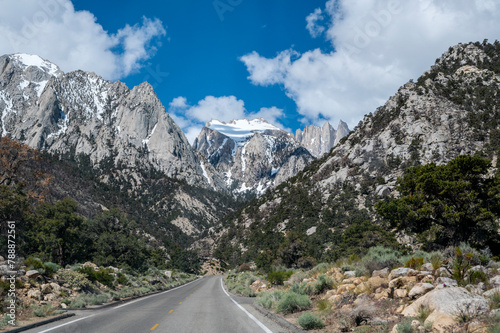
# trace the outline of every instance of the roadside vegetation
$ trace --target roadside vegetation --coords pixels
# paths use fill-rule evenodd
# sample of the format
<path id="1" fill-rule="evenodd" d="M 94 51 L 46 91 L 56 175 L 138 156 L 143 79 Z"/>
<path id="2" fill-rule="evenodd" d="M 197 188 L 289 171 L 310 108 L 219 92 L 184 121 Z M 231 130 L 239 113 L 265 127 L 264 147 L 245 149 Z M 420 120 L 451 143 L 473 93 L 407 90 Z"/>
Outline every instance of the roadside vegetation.
<path id="1" fill-rule="evenodd" d="M 464 299 L 459 301 L 469 305 L 447 315 L 446 332 L 480 332 L 496 332 L 500 326 L 500 275 L 498 258 L 487 251 L 479 251 L 464 242 L 457 247 L 451 246 L 442 251 L 416 251 L 410 254 L 380 246 L 370 248 L 363 257 L 353 255 L 330 263 L 321 263 L 309 270 L 274 266 L 267 273 L 251 262 L 228 272 L 225 282 L 231 292 L 244 296 L 255 297 L 256 304 L 283 317 L 292 323 L 306 330 L 354 332 L 433 332 L 437 329 L 443 329 L 440 317 L 435 317 L 432 295 L 437 294 L 445 287 L 452 296 L 455 292 Z M 412 312 L 403 312 L 413 303 L 418 303 L 420 296 L 424 305 Z M 457 304 L 453 297 L 448 300 L 438 300 L 453 308 Z M 274 276 L 285 276 L 285 280 L 276 280 Z"/>

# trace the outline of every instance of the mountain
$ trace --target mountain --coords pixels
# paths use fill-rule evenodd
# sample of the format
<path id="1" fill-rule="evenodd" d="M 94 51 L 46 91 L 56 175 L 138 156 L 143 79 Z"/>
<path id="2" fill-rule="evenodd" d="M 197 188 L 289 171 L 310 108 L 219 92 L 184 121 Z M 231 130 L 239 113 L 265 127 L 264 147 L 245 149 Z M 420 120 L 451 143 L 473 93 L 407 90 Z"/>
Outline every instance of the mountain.
<path id="1" fill-rule="evenodd" d="M 216 230 L 220 236 L 216 253 L 221 259 L 235 262 L 249 260 L 274 260 L 291 252 L 301 254 L 296 258 L 311 258 L 325 260 L 333 260 L 351 253 L 345 253 L 344 248 L 356 248 L 358 252 L 375 245 L 391 244 L 394 237 L 401 243 L 418 247 L 413 236 L 404 230 L 387 230 L 373 208 L 380 199 L 397 195 L 396 181 L 409 167 L 431 163 L 442 165 L 461 155 L 480 154 L 489 158 L 496 169 L 500 146 L 500 42 L 492 44 L 478 42 L 453 46 L 438 59 L 435 64 L 415 82 L 411 81 L 402 86 L 387 102 L 373 113 L 366 115 L 360 124 L 331 151 L 320 159 L 314 161 L 295 177 L 283 183 L 271 192 L 257 199 L 228 218 L 223 229 Z"/>
<path id="2" fill-rule="evenodd" d="M 311 125 L 302 130 L 297 128 L 296 135 L 296 139 L 314 156 L 318 158 L 327 153 L 344 137 L 349 134 L 350 130 L 345 122 L 340 121 L 336 131 L 327 121 L 322 127 Z"/>
<path id="3" fill-rule="evenodd" d="M 93 73 L 79 71 L 64 73 L 55 65 L 34 55 L 15 54 L 0 57 L 0 123 L 3 136 L 25 144 L 42 152 L 42 160 L 26 167 L 34 174 L 39 170 L 48 175 L 49 182 L 45 185 L 49 202 L 55 202 L 66 197 L 75 198 L 81 214 L 90 218 L 103 210 L 118 208 L 140 223 L 149 236 L 171 249 L 176 242 L 184 248 L 190 246 L 199 235 L 209 233 L 210 228 L 219 224 L 221 218 L 236 205 L 226 188 L 224 181 L 207 161 L 193 149 L 182 132 L 167 113 L 150 85 L 146 82 L 130 90 L 124 83 L 107 81 Z M 31 179 L 20 179 L 30 188 Z M 6 160 L 9 165 L 15 162 Z"/>
<path id="4" fill-rule="evenodd" d="M 215 120 L 208 122 L 194 142 L 193 147 L 202 154 L 219 173 L 224 176 L 225 183 L 236 193 L 244 193 L 248 191 L 260 194 L 293 176 L 313 160 L 313 156 L 297 142 L 293 135 L 278 128 L 260 118 L 251 120 L 247 119 L 235 120 L 226 123 Z"/>
<path id="5" fill-rule="evenodd" d="M 167 113 L 149 83 L 144 83 L 130 90 L 124 83 L 107 81 L 95 74 L 81 71 L 64 73 L 55 65 L 34 55 L 17 54 L 0 57 L 0 106 L 2 135 L 27 144 L 31 147 L 47 151 L 51 153 L 89 156 L 93 167 L 104 169 L 119 166 L 122 172 L 111 176 L 138 184 L 143 180 L 138 170 L 158 170 L 173 178 L 184 179 L 190 184 L 221 190 L 225 188 L 223 181 L 214 171 L 191 147 L 183 133 Z"/>

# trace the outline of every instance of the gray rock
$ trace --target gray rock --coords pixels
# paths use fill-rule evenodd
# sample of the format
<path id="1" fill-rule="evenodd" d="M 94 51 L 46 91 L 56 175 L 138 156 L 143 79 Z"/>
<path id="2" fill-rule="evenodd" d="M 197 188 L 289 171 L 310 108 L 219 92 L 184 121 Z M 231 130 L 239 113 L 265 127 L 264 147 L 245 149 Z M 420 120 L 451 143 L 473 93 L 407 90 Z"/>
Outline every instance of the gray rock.
<path id="1" fill-rule="evenodd" d="M 434 287 L 432 284 L 428 283 L 419 283 L 412 288 L 408 294 L 409 297 L 412 298 L 416 298 L 421 296 L 434 289 Z"/>
<path id="2" fill-rule="evenodd" d="M 419 274 L 419 273 L 420 272 L 410 268 L 397 268 L 393 270 L 392 270 L 388 278 L 390 280 L 392 280 L 399 277 L 411 276 L 415 276 Z"/>
<path id="3" fill-rule="evenodd" d="M 480 315 L 489 312 L 489 303 L 484 297 L 477 295 L 473 295 L 464 288 L 454 287 L 449 287 L 451 288 L 437 289 L 431 291 L 418 299 L 409 306 L 403 310 L 402 314 L 406 316 L 416 316 L 419 312 L 421 306 L 427 306 L 434 311 L 444 313 L 451 316 L 457 316 L 463 311 L 470 311 L 473 313 Z"/>
<path id="4" fill-rule="evenodd" d="M 346 271 L 345 270 L 344 275 L 347 278 L 351 278 L 356 276 L 356 272 L 354 271 Z"/>
<path id="5" fill-rule="evenodd" d="M 31 270 L 27 271 L 25 275 L 29 278 L 35 278 L 40 274 L 39 271 L 35 270 Z"/>
<path id="6" fill-rule="evenodd" d="M 349 134 L 350 130 L 345 122 L 340 121 L 336 131 L 327 121 L 321 128 L 313 125 L 308 126 L 304 130 L 298 129 L 295 136 L 298 141 L 314 156 L 318 158 L 327 153 L 344 137 Z"/>
<path id="7" fill-rule="evenodd" d="M 28 292 L 27 296 L 30 298 L 36 299 L 37 300 L 41 300 L 42 298 L 42 294 L 40 290 L 36 289 L 30 289 Z"/>
<path id="8" fill-rule="evenodd" d="M 387 268 L 385 268 L 381 270 L 374 270 L 372 273 L 372 277 L 376 277 L 376 276 L 384 278 L 386 278 L 388 277 L 390 272 L 389 273 L 389 268 L 385 267 Z"/>
<path id="9" fill-rule="evenodd" d="M 498 275 L 493 277 L 489 280 L 489 283 L 494 286 L 500 286 L 500 275 Z"/>
<path id="10" fill-rule="evenodd" d="M 453 287 L 457 287 L 458 285 L 457 281 L 453 279 L 445 277 L 440 277 L 435 281 L 434 285 L 435 283 L 436 288 L 442 288 Z"/>
<path id="11" fill-rule="evenodd" d="M 426 263 L 422 266 L 422 270 L 423 269 L 426 271 L 432 272 L 433 271 L 433 267 L 431 263 Z"/>

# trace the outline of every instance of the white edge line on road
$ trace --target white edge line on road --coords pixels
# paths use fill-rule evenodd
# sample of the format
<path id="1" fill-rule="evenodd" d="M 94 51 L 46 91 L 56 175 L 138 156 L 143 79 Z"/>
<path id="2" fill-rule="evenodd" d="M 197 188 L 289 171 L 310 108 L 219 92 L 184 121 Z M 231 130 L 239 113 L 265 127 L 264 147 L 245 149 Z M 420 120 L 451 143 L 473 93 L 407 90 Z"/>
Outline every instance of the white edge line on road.
<path id="1" fill-rule="evenodd" d="M 228 294 L 224 288 L 222 278 L 221 279 L 221 285 L 222 289 L 224 292 L 234 304 L 235 304 L 251 319 L 261 328 L 262 328 L 264 332 L 269 333 L 274 333 L 269 329 L 255 317 L 245 309 Z"/>
<path id="2" fill-rule="evenodd" d="M 106 311 L 105 312 L 109 311 L 129 305 L 134 303 L 140 301 L 153 297 L 167 293 L 186 286 L 195 282 L 203 278 L 198 278 L 200 279 L 195 280 L 183 285 L 163 292 L 145 297 L 140 298 L 134 301 L 126 303 L 116 307 L 114 307 Z M 96 314 L 92 314 L 92 315 L 77 319 L 45 330 L 37 333 L 44 333 L 49 332 L 54 330 L 71 324 L 80 321 L 94 316 Z"/>
<path id="3" fill-rule="evenodd" d="M 94 316 L 94 314 L 89 316 L 88 316 L 74 320 L 64 324 L 59 325 L 49 329 L 43 331 L 37 332 L 39 333 L 43 333 L 51 331 L 61 327 L 66 326 L 73 323 L 78 322 L 78 321 L 86 319 Z"/>

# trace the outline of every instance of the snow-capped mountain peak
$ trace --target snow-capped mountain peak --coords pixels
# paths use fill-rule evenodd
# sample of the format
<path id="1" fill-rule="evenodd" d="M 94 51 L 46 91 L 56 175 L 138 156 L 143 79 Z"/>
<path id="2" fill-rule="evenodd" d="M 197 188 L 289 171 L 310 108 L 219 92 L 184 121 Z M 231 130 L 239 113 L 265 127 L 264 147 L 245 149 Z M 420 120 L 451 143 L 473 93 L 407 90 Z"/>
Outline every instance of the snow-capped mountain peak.
<path id="1" fill-rule="evenodd" d="M 192 146 L 205 156 L 215 169 L 224 175 L 226 184 L 238 193 L 250 191 L 256 193 L 263 193 L 266 189 L 276 185 L 295 174 L 309 163 L 313 158 L 307 150 L 301 147 L 293 135 L 273 125 L 261 118 L 255 119 L 237 119 L 226 123 L 216 120 L 212 120 L 206 124 Z"/>
<path id="2" fill-rule="evenodd" d="M 206 124 L 206 127 L 219 132 L 223 134 L 236 142 L 246 141 L 250 137 L 251 137 L 256 133 L 261 133 L 267 130 L 275 130 L 280 131 L 280 129 L 261 118 L 258 118 L 250 120 L 245 118 L 246 119 L 240 119 L 232 120 L 227 123 L 216 120 L 212 120 Z"/>
<path id="3" fill-rule="evenodd" d="M 23 54 L 15 54 L 10 57 L 13 60 L 19 65 L 21 65 L 24 69 L 28 69 L 28 68 L 33 66 L 38 68 L 44 72 L 52 76 L 58 76 L 64 73 L 58 68 L 58 66 L 42 58 L 37 55 Z"/>

